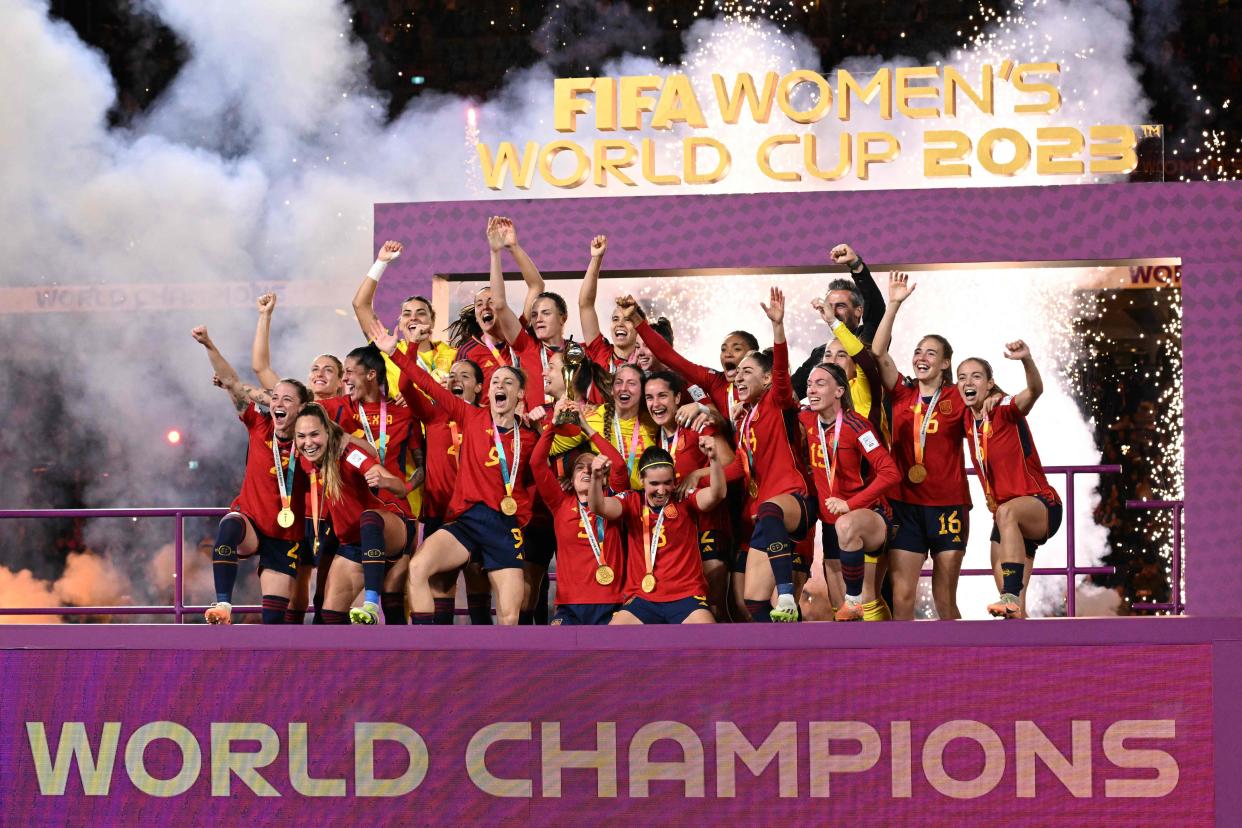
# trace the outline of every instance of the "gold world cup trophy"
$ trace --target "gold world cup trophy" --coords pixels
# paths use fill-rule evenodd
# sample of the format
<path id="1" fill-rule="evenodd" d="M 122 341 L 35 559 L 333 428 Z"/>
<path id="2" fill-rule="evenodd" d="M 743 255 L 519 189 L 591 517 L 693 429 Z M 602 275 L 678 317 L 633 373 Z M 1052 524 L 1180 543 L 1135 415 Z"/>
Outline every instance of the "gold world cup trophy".
<path id="1" fill-rule="evenodd" d="M 579 371 L 587 357 L 585 350 L 582 345 L 574 341 L 570 337 L 562 353 L 562 365 L 561 372 L 565 384 L 567 397 L 571 402 L 576 400 L 575 382 Z M 565 410 L 556 416 L 555 425 L 579 424 L 579 416 L 577 410 Z"/>

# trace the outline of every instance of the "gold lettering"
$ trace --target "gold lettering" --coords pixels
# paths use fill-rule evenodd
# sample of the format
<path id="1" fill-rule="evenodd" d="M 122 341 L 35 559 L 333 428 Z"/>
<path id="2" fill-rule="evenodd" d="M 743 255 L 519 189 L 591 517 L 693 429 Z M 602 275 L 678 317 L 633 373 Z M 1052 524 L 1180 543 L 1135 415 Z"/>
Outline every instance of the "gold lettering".
<path id="1" fill-rule="evenodd" d="M 731 167 L 731 154 L 725 145 L 716 139 L 709 137 L 691 137 L 683 140 L 683 155 L 684 179 L 687 184 L 710 184 L 722 180 L 728 173 Z M 698 169 L 697 154 L 700 147 L 709 147 L 715 150 L 718 156 L 716 167 L 710 173 L 700 173 Z"/>
<path id="2" fill-rule="evenodd" d="M 557 78 L 554 82 L 554 128 L 559 132 L 574 132 L 577 128 L 576 119 L 578 114 L 585 114 L 590 106 L 585 99 L 578 97 L 579 94 L 593 90 L 596 78 Z"/>
<path id="3" fill-rule="evenodd" d="M 777 89 L 777 103 L 786 116 L 797 123 L 808 124 L 819 120 L 832 103 L 832 93 L 830 84 L 819 73 L 806 70 L 797 70 L 782 77 Z M 794 89 L 804 83 L 810 83 L 818 89 L 817 99 L 811 109 L 804 111 L 795 109 L 790 99 Z"/>
<path id="4" fill-rule="evenodd" d="M 869 168 L 872 163 L 887 163 L 896 158 L 900 150 L 900 145 L 896 137 L 888 133 L 882 132 L 863 132 L 858 134 L 858 141 L 860 149 L 858 156 L 858 173 L 857 177 L 861 180 L 868 180 L 870 176 Z M 886 149 L 876 152 L 872 152 L 869 145 L 874 141 L 881 141 L 886 145 Z"/>
<path id="5" fill-rule="evenodd" d="M 559 188 L 576 188 L 586 181 L 590 171 L 591 159 L 576 142 L 565 140 L 547 143 L 540 155 L 540 175 L 550 184 Z M 568 152 L 573 155 L 575 164 L 568 176 L 556 176 L 552 169 L 556 156 L 563 152 Z"/>
<path id="6" fill-rule="evenodd" d="M 666 78 L 656 107 L 652 116 L 651 126 L 656 129 L 668 129 L 676 122 L 681 122 L 695 128 L 706 128 L 707 124 L 689 78 L 683 74 L 674 74 Z"/>
<path id="7" fill-rule="evenodd" d="M 537 142 L 526 142 L 525 153 L 519 154 L 512 142 L 502 142 L 499 146 L 494 162 L 488 145 L 480 142 L 477 146 L 484 183 L 489 189 L 498 190 L 503 189 L 506 172 L 512 176 L 515 186 L 521 189 L 529 189 L 532 182 L 538 146 Z"/>
<path id="8" fill-rule="evenodd" d="M 623 139 L 603 139 L 595 142 L 593 147 L 594 157 L 594 184 L 598 187 L 606 187 L 609 172 L 625 186 L 635 186 L 635 181 L 621 170 L 634 164 L 638 154 L 632 143 Z M 608 153 L 613 150 L 620 150 L 624 155 L 620 158 L 609 158 Z"/>
<path id="9" fill-rule="evenodd" d="M 763 141 L 757 151 L 757 159 L 759 168 L 764 175 L 775 180 L 784 181 L 801 181 L 801 175 L 793 171 L 776 171 L 771 165 L 771 155 L 773 150 L 780 145 L 793 144 L 798 143 L 799 139 L 796 135 L 788 134 L 772 135 Z"/>
<path id="10" fill-rule="evenodd" d="M 981 72 L 981 93 L 976 93 L 957 69 L 951 66 L 944 66 L 944 114 L 948 117 L 957 117 L 957 92 L 959 88 L 972 101 L 982 114 L 994 115 L 994 96 L 993 69 L 991 65 L 984 63 Z"/>
<path id="11" fill-rule="evenodd" d="M 936 85 L 913 85 L 912 81 L 939 78 L 939 70 L 935 67 L 919 67 L 898 67 L 895 74 L 897 111 L 904 116 L 910 118 L 930 118 L 939 117 L 941 111 L 936 107 L 918 107 L 910 106 L 910 100 L 916 98 L 940 98 L 940 89 Z"/>
<path id="12" fill-rule="evenodd" d="M 804 167 L 810 175 L 821 180 L 837 180 L 844 176 L 849 170 L 852 162 L 852 144 L 851 135 L 845 131 L 839 134 L 839 157 L 837 165 L 829 171 L 823 171 L 818 164 L 817 136 L 812 133 L 804 135 L 802 141 L 803 145 Z"/>
<path id="13" fill-rule="evenodd" d="M 861 87 L 849 70 L 840 69 L 837 73 L 837 102 L 838 108 L 837 117 L 843 121 L 849 121 L 851 113 L 851 90 L 863 104 L 869 104 L 874 97 L 880 95 L 880 117 L 885 120 L 891 120 L 893 116 L 892 83 L 891 69 L 885 66 L 875 73 L 865 87 Z"/>
<path id="14" fill-rule="evenodd" d="M 1043 127 L 1036 130 L 1036 173 L 1042 175 L 1046 174 L 1055 175 L 1065 174 L 1074 175 L 1083 175 L 1085 164 L 1076 157 L 1082 152 L 1085 142 L 1082 133 L 1074 127 Z"/>
<path id="15" fill-rule="evenodd" d="M 1138 164 L 1136 150 L 1137 140 L 1132 127 L 1121 125 L 1107 125 L 1105 126 L 1091 126 L 1090 131 L 1091 144 L 1090 151 L 1090 171 L 1094 174 L 1128 174 L 1134 171 Z"/>
<path id="16" fill-rule="evenodd" d="M 743 100 L 747 103 L 754 121 L 761 124 L 768 122 L 779 75 L 775 72 L 767 72 L 765 76 L 762 94 L 756 94 L 754 81 L 749 73 L 741 73 L 735 78 L 732 97 L 728 94 L 723 76 L 716 74 L 712 75 L 713 84 L 723 120 L 726 124 L 738 124 Z"/>
<path id="17" fill-rule="evenodd" d="M 660 174 L 656 172 L 655 165 L 657 150 L 652 138 L 643 138 L 641 144 L 640 153 L 642 157 L 642 170 L 644 178 L 650 183 L 658 185 L 675 185 L 680 183 L 680 178 L 674 174 Z"/>
<path id="18" fill-rule="evenodd" d="M 1042 101 L 1014 105 L 1014 113 L 1050 113 L 1059 110 L 1062 101 L 1059 90 L 1055 85 L 1045 82 L 1031 82 L 1026 79 L 1026 75 L 1060 75 L 1060 66 L 1056 62 L 1042 62 L 1040 63 L 1019 64 L 1015 69 L 1012 82 L 1015 89 L 1022 93 L 1042 94 L 1046 98 Z"/>
<path id="19" fill-rule="evenodd" d="M 978 147 L 979 160 L 984 169 L 996 175 L 1013 176 L 1028 165 L 1031 157 L 1031 147 L 1023 135 L 1016 130 L 1009 128 L 998 128 L 987 131 L 980 139 Z M 1012 159 L 1003 163 L 995 161 L 994 150 L 997 141 L 1008 141 L 1014 146 L 1014 154 Z"/>
<path id="20" fill-rule="evenodd" d="M 657 100 L 641 93 L 660 89 L 662 79 L 658 76 L 651 75 L 647 76 L 621 76 L 619 88 L 620 123 L 623 130 L 639 130 L 643 128 L 642 119 L 642 112 L 652 112 L 657 104 Z"/>
<path id="21" fill-rule="evenodd" d="M 925 144 L 924 151 L 924 175 L 930 178 L 941 177 L 971 177 L 971 164 L 963 161 L 972 149 L 971 139 L 965 133 L 955 130 L 929 130 L 924 133 Z M 926 146 L 930 143 L 950 143 L 948 147 Z"/>

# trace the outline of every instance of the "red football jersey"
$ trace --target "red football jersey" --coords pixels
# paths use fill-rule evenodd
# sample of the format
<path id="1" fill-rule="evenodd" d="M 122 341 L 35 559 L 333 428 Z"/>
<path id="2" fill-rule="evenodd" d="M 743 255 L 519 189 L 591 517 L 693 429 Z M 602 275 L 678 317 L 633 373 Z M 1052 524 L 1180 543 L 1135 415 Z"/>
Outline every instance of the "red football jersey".
<path id="1" fill-rule="evenodd" d="M 295 517 L 295 523 L 287 528 L 280 527 L 276 520 L 282 506 L 272 450 L 274 425 L 270 416 L 261 412 L 256 404 L 250 404 L 239 416 L 249 433 L 245 474 L 240 492 L 229 508 L 246 516 L 257 531 L 269 537 L 292 541 L 301 540 L 305 534 L 302 520 L 305 512 L 305 499 L 309 481 L 307 475 L 294 471 L 290 505 Z M 282 472 L 287 472 L 294 443 L 290 440 L 287 445 L 278 444 Z"/>
<path id="2" fill-rule="evenodd" d="M 502 463 L 494 441 L 494 428 L 490 409 L 477 408 L 465 402 L 447 390 L 412 357 L 397 351 L 392 356 L 393 360 L 405 374 L 461 427 L 460 465 L 457 479 L 446 517 L 451 521 L 477 502 L 499 511 L 501 500 L 507 495 L 502 476 Z M 517 459 L 517 475 L 512 494 L 517 504 L 516 518 L 519 526 L 525 526 L 531 518 L 531 483 L 529 463 L 537 436 L 531 429 L 520 426 L 520 455 Z M 500 438 L 510 471 L 514 468 L 512 429 L 501 432 Z"/>
<path id="3" fill-rule="evenodd" d="M 483 374 L 483 383 L 480 393 L 481 397 L 485 396 L 490 385 L 492 375 L 501 365 L 514 365 L 514 351 L 508 344 L 500 343 L 490 346 L 477 337 L 472 338 L 457 350 L 456 361 L 469 360 L 480 366 Z M 396 353 L 391 356 L 396 362 Z"/>
<path id="4" fill-rule="evenodd" d="M 890 393 L 893 414 L 892 453 L 901 475 L 899 489 L 891 494 L 893 498 L 909 504 L 933 506 L 969 506 L 971 502 L 966 478 L 963 442 L 966 433 L 963 418 L 966 407 L 955 385 L 945 385 L 933 412 L 927 408 L 930 398 L 921 401 L 921 416 L 931 418 L 928 423 L 923 462 L 928 476 L 919 484 L 910 483 L 907 472 L 915 463 L 915 407 L 920 401 L 918 382 L 899 375 L 898 381 Z"/>
<path id="5" fill-rule="evenodd" d="M 675 480 L 679 482 L 689 474 L 709 466 L 709 461 L 698 445 L 699 436 L 715 437 L 718 431 L 712 426 L 706 426 L 701 433 L 687 428 L 678 427 L 674 435 L 670 436 L 660 428 L 657 433 L 658 445 L 673 455 Z M 699 523 L 701 531 L 714 530 L 718 531 L 731 529 L 731 520 L 726 503 L 722 501 L 719 506 L 707 513 L 700 513 Z M 704 479 L 699 488 L 706 488 L 710 482 Z"/>
<path id="6" fill-rule="evenodd" d="M 747 505 L 752 511 L 761 503 L 783 494 L 806 494 L 808 490 L 798 453 L 794 449 L 793 437 L 787 429 L 785 413 L 797 409 L 798 403 L 793 397 L 789 372 L 788 351 L 785 342 L 773 346 L 773 363 L 770 386 L 752 407 L 742 412 L 734 424 L 738 437 L 733 467 L 744 467 L 753 459 L 749 470 L 751 478 L 758 486 L 758 495 Z"/>
<path id="7" fill-rule="evenodd" d="M 379 402 L 363 403 L 361 407 L 366 417 L 372 440 L 368 438 L 359 415 L 358 403 L 351 402 L 342 408 L 338 423 L 346 432 L 370 443 L 379 455 L 377 443 L 383 441 L 385 445 L 383 464 L 387 470 L 402 480 L 406 478 L 405 466 L 409 452 L 421 447 L 421 435 L 416 428 L 409 408 Z M 407 496 L 399 495 L 382 489 L 377 492 L 379 499 L 396 504 L 404 515 L 412 516 Z M 381 410 L 386 408 L 387 424 L 381 427 Z"/>
<path id="8" fill-rule="evenodd" d="M 576 495 L 563 491 L 559 480 L 547 463 L 552 440 L 552 431 L 548 430 L 539 440 L 532 457 L 532 473 L 541 499 L 550 507 L 552 523 L 557 542 L 556 551 L 557 572 L 556 589 L 556 604 L 613 604 L 621 602 L 626 563 L 620 526 L 586 511 L 590 528 L 583 524 Z M 598 565 L 586 531 L 593 531 L 598 540 L 602 529 L 603 538 L 599 541 L 602 563 L 613 569 L 614 579 L 610 585 L 600 585 L 595 578 Z"/>
<path id="9" fill-rule="evenodd" d="M 613 344 L 600 333 L 590 342 L 586 344 L 584 348 L 590 360 L 601 367 L 610 374 L 615 373 L 618 367 L 624 364 L 636 364 L 636 351 L 632 352 L 630 360 L 622 360 L 617 358 Z"/>
<path id="10" fill-rule="evenodd" d="M 971 445 L 971 458 L 981 476 L 986 471 L 989 490 L 998 505 L 1019 496 L 1038 496 L 1056 503 L 1061 503 L 1059 495 L 1048 483 L 1025 416 L 1018 408 L 1012 396 L 1006 396 L 995 406 L 986 420 L 975 420 L 972 412 L 967 411 L 963 418 Z M 979 454 L 981 450 L 984 461 L 981 465 Z"/>
<path id="11" fill-rule="evenodd" d="M 835 418 L 824 426 L 824 443 L 820 441 L 818 413 L 803 409 L 799 414 L 809 449 L 810 465 L 816 490 L 820 520 L 833 525 L 839 516 L 829 513 L 824 502 L 832 496 L 844 500 L 851 510 L 866 509 L 880 503 L 888 513 L 888 506 L 885 496 L 896 489 L 900 474 L 894 461 L 876 434 L 870 421 L 851 411 L 843 413 L 840 439 L 836 441 L 836 460 L 832 462 L 836 432 Z M 829 471 L 834 464 L 835 468 L 830 482 Z"/>
<path id="12" fill-rule="evenodd" d="M 424 432 L 425 462 L 421 517 L 443 518 L 447 512 L 457 477 L 461 439 L 461 430 L 458 423 L 450 418 L 445 411 L 419 390 L 406 375 L 401 373 L 400 391 L 414 418 L 422 423 Z"/>
<path id="13" fill-rule="evenodd" d="M 664 517 L 657 545 L 653 574 L 656 579 L 656 589 L 650 593 L 642 592 L 641 583 L 648 570 L 650 554 L 644 539 L 644 516 L 646 512 L 651 539 L 655 538 L 658 513 L 646 509 L 643 493 L 630 491 L 615 495 L 623 507 L 622 520 L 626 529 L 628 557 L 624 593 L 627 597 L 638 596 L 651 601 L 671 601 L 694 596 L 706 596 L 707 587 L 698 544 L 700 511 L 693 497 L 670 503 L 663 509 Z"/>
<path id="14" fill-rule="evenodd" d="M 320 517 L 330 519 L 335 536 L 344 544 L 355 545 L 360 543 L 360 518 L 364 511 L 381 509 L 400 514 L 401 510 L 397 504 L 380 500 L 370 488 L 365 477 L 365 472 L 379 462 L 359 448 L 347 446 L 344 454 L 337 460 L 341 477 L 340 493 L 334 498 L 326 498 L 321 481 L 319 486 L 320 506 Z M 308 476 L 313 466 L 304 458 L 300 458 L 303 469 Z M 307 514 L 312 514 L 308 504 Z"/>

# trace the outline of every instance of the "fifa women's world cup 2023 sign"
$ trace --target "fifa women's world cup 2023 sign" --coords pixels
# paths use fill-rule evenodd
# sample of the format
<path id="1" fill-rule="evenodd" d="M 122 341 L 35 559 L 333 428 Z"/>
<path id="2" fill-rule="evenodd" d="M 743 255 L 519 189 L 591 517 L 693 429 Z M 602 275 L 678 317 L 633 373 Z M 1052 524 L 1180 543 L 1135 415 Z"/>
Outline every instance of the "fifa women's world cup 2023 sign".
<path id="1" fill-rule="evenodd" d="M 586 184 L 638 186 L 640 179 L 656 185 L 709 185 L 725 179 L 735 167 L 727 133 L 746 118 L 766 126 L 774 116 L 804 127 L 832 117 L 845 124 L 864 107 L 877 111 L 880 119 L 949 121 L 969 116 L 976 133 L 978 118 L 1049 116 L 1061 110 L 1060 67 L 1056 62 L 1017 63 L 1008 59 L 998 66 L 985 65 L 970 76 L 950 66 L 883 67 L 867 78 L 839 68 L 831 78 L 809 70 L 766 74 L 759 83 L 750 73 L 711 76 L 712 96 L 704 96 L 685 74 L 556 79 L 554 83 L 554 127 L 560 133 L 575 133 L 588 115 L 599 134 L 680 128 L 692 132 L 711 130 L 712 134 L 687 134 L 681 141 L 681 170 L 674 172 L 653 138 L 601 137 L 588 144 L 566 139 L 547 143 L 502 141 L 495 150 L 483 142 L 476 145 L 483 179 L 490 189 L 501 190 L 507 183 L 528 190 L 537 175 L 553 187 L 572 189 Z M 1073 126 L 1043 125 L 1026 134 L 1008 123 L 999 123 L 974 137 L 961 129 L 939 128 L 922 131 L 921 176 L 930 179 L 978 175 L 1013 176 L 1033 169 L 1037 176 L 1126 175 L 1138 167 L 1136 129 L 1128 125 L 1092 125 L 1085 131 Z M 908 150 L 891 131 L 842 131 L 828 140 L 808 130 L 768 135 L 757 147 L 753 162 L 763 175 L 775 181 L 869 179 L 876 165 L 892 163 Z M 1142 136 L 1159 136 L 1159 127 L 1142 127 Z"/>

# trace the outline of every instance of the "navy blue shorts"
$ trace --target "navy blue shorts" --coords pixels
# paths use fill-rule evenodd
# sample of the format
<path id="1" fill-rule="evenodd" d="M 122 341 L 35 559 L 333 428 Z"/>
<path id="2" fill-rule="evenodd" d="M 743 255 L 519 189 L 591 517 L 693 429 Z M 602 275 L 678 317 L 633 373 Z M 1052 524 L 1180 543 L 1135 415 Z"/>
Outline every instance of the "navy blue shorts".
<path id="1" fill-rule="evenodd" d="M 441 531 L 449 532 L 466 548 L 474 562 L 480 563 L 485 571 L 513 568 L 522 568 L 524 564 L 524 537 L 515 517 L 507 516 L 481 503 L 476 503 L 457 518 L 441 527 Z"/>
<path id="2" fill-rule="evenodd" d="M 969 506 L 924 506 L 893 500 L 891 503 L 896 530 L 889 545 L 891 549 L 904 550 L 920 554 L 934 554 L 951 550 L 965 550 L 969 535 Z"/>
<path id="3" fill-rule="evenodd" d="M 444 517 L 423 516 L 420 520 L 423 530 L 423 536 L 424 540 L 430 537 L 434 532 L 443 527 L 444 523 Z"/>
<path id="4" fill-rule="evenodd" d="M 417 525 L 414 520 L 403 517 L 406 530 L 406 539 L 401 549 L 397 554 L 387 556 L 385 560 L 389 567 L 399 561 L 401 557 L 411 554 L 413 545 L 417 537 Z M 340 544 L 338 540 L 336 554 L 359 564 L 363 563 L 364 554 L 359 544 Z"/>
<path id="5" fill-rule="evenodd" d="M 1042 545 L 1058 531 L 1063 520 L 1063 505 L 1041 496 L 1033 496 L 1042 503 L 1048 512 L 1048 533 L 1043 539 L 1036 539 L 1024 538 L 1026 557 L 1034 558 L 1038 547 Z M 990 540 L 994 543 L 1000 543 L 1000 536 L 999 529 L 994 522 Z"/>
<path id="6" fill-rule="evenodd" d="M 556 549 L 556 540 L 554 530 L 550 521 L 539 521 L 533 520 L 522 530 L 524 539 L 523 556 L 526 562 L 544 569 L 548 569 Z"/>
<path id="7" fill-rule="evenodd" d="M 336 554 L 339 547 L 339 541 L 336 537 L 330 521 L 322 518 L 319 523 L 319 542 L 317 548 L 314 542 L 314 529 L 313 520 L 307 518 L 305 522 L 306 541 L 311 550 L 314 566 L 320 566 L 320 561 L 326 557 L 329 561 Z"/>
<path id="8" fill-rule="evenodd" d="M 710 611 L 710 607 L 705 596 L 692 596 L 670 601 L 657 602 L 648 600 L 639 596 L 634 596 L 626 601 L 620 608 L 635 616 L 642 624 L 682 624 L 690 614 L 700 609 Z"/>
<path id="9" fill-rule="evenodd" d="M 305 540 L 291 541 L 269 537 L 254 529 L 255 533 L 259 540 L 258 547 L 255 553 L 258 557 L 258 573 L 269 570 L 296 578 L 298 565 L 313 565 L 313 551 Z"/>
<path id="10" fill-rule="evenodd" d="M 824 560 L 840 560 L 840 549 L 834 524 L 823 523 L 821 534 Z M 883 519 L 886 527 L 886 538 L 891 540 L 894 535 L 895 529 L 894 522 L 882 505 L 875 505 L 870 508 Z M 885 546 L 875 550 L 866 550 L 866 554 L 873 554 L 877 555 L 885 551 Z"/>
<path id="11" fill-rule="evenodd" d="M 558 604 L 550 625 L 574 626 L 579 625 L 607 625 L 618 608 L 619 604 Z"/>
<path id="12" fill-rule="evenodd" d="M 721 535 L 728 534 L 719 529 L 700 530 L 698 539 L 701 561 L 717 560 L 727 563 L 730 559 L 730 539 Z"/>

